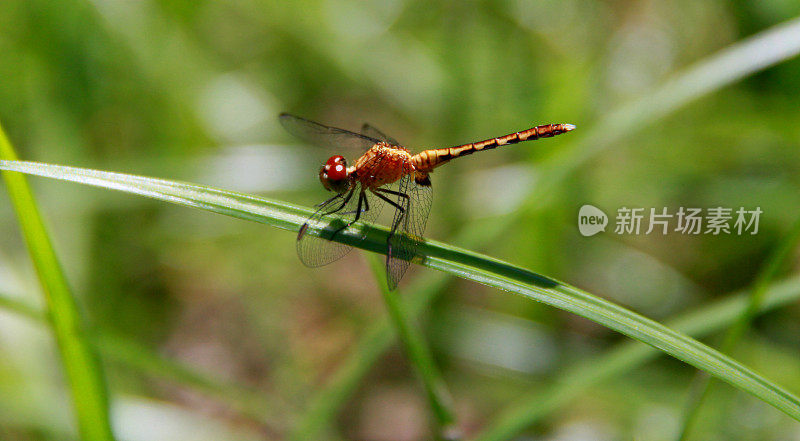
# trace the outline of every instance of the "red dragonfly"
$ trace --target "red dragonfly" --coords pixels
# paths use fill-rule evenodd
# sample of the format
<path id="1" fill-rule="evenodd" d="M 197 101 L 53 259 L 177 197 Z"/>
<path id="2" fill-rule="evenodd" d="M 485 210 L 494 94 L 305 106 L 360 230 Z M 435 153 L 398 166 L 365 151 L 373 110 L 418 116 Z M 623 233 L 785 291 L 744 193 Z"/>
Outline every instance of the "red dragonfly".
<path id="1" fill-rule="evenodd" d="M 309 267 L 319 267 L 340 259 L 351 250 L 352 246 L 331 240 L 338 234 L 358 221 L 373 222 L 385 204 L 394 208 L 394 215 L 387 241 L 386 275 L 389 288 L 394 290 L 416 254 L 418 244 L 424 232 L 432 200 L 430 174 L 437 167 L 459 157 L 505 145 L 558 135 L 573 130 L 576 126 L 569 124 L 546 124 L 500 137 L 453 147 L 425 150 L 413 155 L 396 141 L 366 123 L 360 134 L 338 128 L 327 126 L 285 113 L 280 115 L 280 121 L 285 129 L 294 135 L 313 144 L 336 149 L 357 149 L 364 153 L 349 167 L 344 157 L 338 154 L 330 157 L 319 170 L 319 178 L 324 188 L 336 194 L 319 205 L 317 211 L 309 217 L 299 231 L 297 239 L 297 249 L 300 260 Z"/>

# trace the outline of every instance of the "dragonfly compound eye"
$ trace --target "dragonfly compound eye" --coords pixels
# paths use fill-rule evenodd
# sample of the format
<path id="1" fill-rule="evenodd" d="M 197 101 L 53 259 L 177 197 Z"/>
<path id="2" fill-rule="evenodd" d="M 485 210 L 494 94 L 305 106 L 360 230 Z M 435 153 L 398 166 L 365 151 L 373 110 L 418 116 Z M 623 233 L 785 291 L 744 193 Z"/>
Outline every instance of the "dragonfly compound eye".
<path id="1" fill-rule="evenodd" d="M 326 189 L 330 191 L 334 191 L 340 193 L 346 191 L 349 186 L 349 182 L 347 170 L 347 166 L 345 158 L 339 155 L 336 155 L 329 158 L 320 170 L 319 177 L 321 182 Z"/>

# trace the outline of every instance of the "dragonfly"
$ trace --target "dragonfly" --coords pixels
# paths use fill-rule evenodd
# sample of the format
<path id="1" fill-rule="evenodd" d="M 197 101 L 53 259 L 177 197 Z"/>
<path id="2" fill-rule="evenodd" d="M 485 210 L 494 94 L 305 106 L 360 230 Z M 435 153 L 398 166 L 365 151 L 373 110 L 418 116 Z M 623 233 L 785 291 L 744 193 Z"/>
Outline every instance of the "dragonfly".
<path id="1" fill-rule="evenodd" d="M 342 258 L 352 249 L 352 245 L 333 240 L 337 235 L 357 222 L 373 223 L 385 205 L 394 210 L 387 242 L 385 270 L 389 289 L 394 290 L 415 257 L 424 233 L 432 201 L 432 189 L 430 175 L 436 168 L 456 158 L 502 146 L 551 137 L 574 130 L 573 124 L 551 124 L 541 125 L 503 136 L 451 147 L 429 149 L 413 154 L 395 140 L 369 124 L 364 124 L 360 133 L 325 125 L 283 112 L 279 117 L 282 126 L 293 135 L 309 143 L 334 150 L 355 152 L 360 155 L 350 167 L 344 155 L 338 154 L 329 157 L 319 170 L 318 177 L 324 188 L 333 193 L 332 197 L 317 205 L 317 209 L 299 229 L 296 243 L 299 258 L 307 267 L 321 267 Z M 366 231 L 360 234 L 361 241 L 366 237 Z"/>

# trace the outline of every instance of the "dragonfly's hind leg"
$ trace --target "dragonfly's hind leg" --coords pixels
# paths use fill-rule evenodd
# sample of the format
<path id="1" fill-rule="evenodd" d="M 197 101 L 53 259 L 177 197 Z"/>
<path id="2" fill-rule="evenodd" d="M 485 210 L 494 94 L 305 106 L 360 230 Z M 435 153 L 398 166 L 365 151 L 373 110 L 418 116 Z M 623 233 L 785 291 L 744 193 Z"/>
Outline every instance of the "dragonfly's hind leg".
<path id="1" fill-rule="evenodd" d="M 387 248 L 388 250 L 387 259 L 392 257 L 392 245 L 391 241 L 401 223 L 404 219 L 406 215 L 408 205 L 410 202 L 410 196 L 404 193 L 388 189 L 378 188 L 379 189 L 372 190 L 373 194 L 395 207 L 400 213 L 397 218 L 393 223 L 389 234 L 387 238 Z M 397 202 L 392 200 L 381 193 L 396 195 L 406 200 L 406 207 L 403 206 Z"/>
<path id="2" fill-rule="evenodd" d="M 374 189 L 373 193 L 383 193 L 395 195 L 403 198 L 410 201 L 410 197 L 408 194 L 393 190 L 383 188 L 379 188 L 375 190 Z M 377 195 L 388 202 L 389 202 L 397 208 L 402 209 L 398 204 L 392 201 L 381 195 Z"/>

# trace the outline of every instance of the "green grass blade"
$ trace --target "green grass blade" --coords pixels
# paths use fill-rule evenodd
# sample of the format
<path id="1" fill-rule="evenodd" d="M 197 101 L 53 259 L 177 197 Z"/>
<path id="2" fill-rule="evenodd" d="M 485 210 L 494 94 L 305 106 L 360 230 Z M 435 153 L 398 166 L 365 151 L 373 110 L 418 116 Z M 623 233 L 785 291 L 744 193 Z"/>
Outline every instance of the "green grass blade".
<path id="1" fill-rule="evenodd" d="M 565 370 L 546 387 L 542 390 L 522 397 L 502 410 L 474 441 L 500 441 L 510 439 L 548 414 L 562 408 L 594 386 L 602 382 L 619 376 L 659 356 L 660 352 L 649 346 L 636 342 L 625 342 L 599 356 L 586 360 Z M 696 337 L 701 337 L 720 330 L 734 322 L 747 307 L 750 298 L 745 292 L 730 296 L 666 321 L 669 327 Z M 785 306 L 800 299 L 800 277 L 794 277 L 770 286 L 757 313 L 762 313 Z"/>
<path id="2" fill-rule="evenodd" d="M 438 369 L 435 364 L 429 348 L 421 332 L 410 323 L 410 315 L 401 301 L 397 291 L 391 291 L 386 284 L 385 267 L 382 262 L 373 255 L 370 255 L 368 261 L 377 281 L 385 302 L 389 316 L 410 361 L 420 378 L 429 404 L 437 422 L 437 439 L 460 439 L 455 422 L 455 414 L 452 408 L 452 399 Z"/>
<path id="3" fill-rule="evenodd" d="M 576 314 L 650 345 L 755 396 L 800 421 L 800 400 L 794 395 L 719 352 L 689 337 L 626 309 L 576 288 L 496 259 L 433 241 L 423 241 L 419 248 L 420 256 L 417 263 L 490 286 L 514 293 Z M 0 161 L 0 169 L 17 171 L 129 192 L 293 230 L 298 230 L 310 209 L 243 194 L 190 184 L 101 171 L 20 161 Z M 365 224 L 357 224 L 337 235 L 336 240 L 369 251 L 384 253 L 388 231 L 384 228 Z M 313 230 L 308 234 L 319 234 Z"/>
<path id="4" fill-rule="evenodd" d="M 782 239 L 756 277 L 749 297 L 747 307 L 743 310 L 738 319 L 727 331 L 720 347 L 721 351 L 727 353 L 733 350 L 740 338 L 746 331 L 762 304 L 768 288 L 781 269 L 787 262 L 800 241 L 800 217 L 795 222 L 788 235 Z M 697 419 L 701 408 L 713 385 L 712 379 L 706 374 L 699 371 L 694 378 L 679 437 L 681 441 L 688 438 Z"/>
<path id="5" fill-rule="evenodd" d="M 257 222 L 283 229 L 297 231 L 299 227 L 313 211 L 307 208 L 250 195 L 187 183 L 119 173 L 33 162 L 0 160 L 0 170 L 17 171 L 29 174 L 74 182 L 107 189 L 122 191 L 164 201 Z M 354 235 L 352 228 L 344 231 L 348 237 L 352 240 Z"/>
<path id="6" fill-rule="evenodd" d="M 20 226 L 45 296 L 45 300 L 71 393 L 73 406 L 81 438 L 86 441 L 106 441 L 114 439 L 109 419 L 109 402 L 103 373 L 99 362 L 86 336 L 83 323 L 75 301 L 54 251 L 43 221 L 39 213 L 32 193 L 24 175 L 3 171 L 3 178 L 19 220 Z M 0 127 L 0 158 L 7 160 L 16 160 L 16 154 L 1 125 Z"/>

